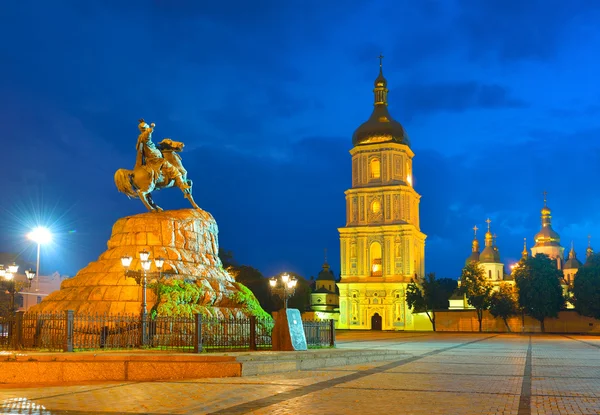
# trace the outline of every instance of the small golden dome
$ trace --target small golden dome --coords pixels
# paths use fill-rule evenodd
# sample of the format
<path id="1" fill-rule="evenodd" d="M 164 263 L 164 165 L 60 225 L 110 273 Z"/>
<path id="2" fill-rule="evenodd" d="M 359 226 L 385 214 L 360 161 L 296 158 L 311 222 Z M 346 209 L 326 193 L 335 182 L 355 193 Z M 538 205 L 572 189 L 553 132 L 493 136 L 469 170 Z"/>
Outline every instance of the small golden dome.
<path id="1" fill-rule="evenodd" d="M 551 211 L 549 207 L 545 206 L 544 206 L 541 211 L 541 214 L 544 216 L 550 215 L 551 213 Z"/>

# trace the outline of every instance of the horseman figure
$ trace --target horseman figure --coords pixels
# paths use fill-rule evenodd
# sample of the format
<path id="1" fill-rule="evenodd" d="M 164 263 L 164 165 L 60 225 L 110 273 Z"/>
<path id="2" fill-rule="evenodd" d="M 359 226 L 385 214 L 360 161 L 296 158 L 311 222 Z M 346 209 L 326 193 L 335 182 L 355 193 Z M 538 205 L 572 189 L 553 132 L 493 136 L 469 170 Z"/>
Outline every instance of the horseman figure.
<path id="1" fill-rule="evenodd" d="M 192 184 L 191 180 L 187 180 L 187 172 L 183 166 L 181 158 L 177 153 L 183 150 L 184 144 L 170 139 L 163 140 L 157 148 L 152 140 L 152 134 L 154 130 L 155 123 L 148 124 L 140 118 L 138 127 L 140 131 L 136 146 L 137 154 L 134 170 L 120 169 L 115 173 L 115 183 L 119 191 L 125 194 L 129 197 L 140 198 L 149 211 L 163 211 L 151 198 L 151 191 L 175 186 L 179 188 L 195 209 L 199 209 L 192 196 L 191 190 Z"/>

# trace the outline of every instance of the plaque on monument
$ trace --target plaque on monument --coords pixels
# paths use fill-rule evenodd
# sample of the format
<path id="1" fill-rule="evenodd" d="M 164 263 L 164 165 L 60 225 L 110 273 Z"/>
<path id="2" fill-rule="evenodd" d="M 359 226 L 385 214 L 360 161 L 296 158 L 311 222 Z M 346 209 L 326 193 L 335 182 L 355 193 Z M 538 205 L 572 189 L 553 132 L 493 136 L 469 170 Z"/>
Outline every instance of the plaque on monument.
<path id="1" fill-rule="evenodd" d="M 301 315 L 298 309 L 286 309 L 287 320 L 292 346 L 294 350 L 307 350 L 307 344 L 302 322 Z"/>
<path id="2" fill-rule="evenodd" d="M 275 326 L 272 333 L 272 340 L 273 350 L 282 351 L 286 351 L 307 350 L 307 344 L 300 313 L 298 309 L 285 309 L 273 313 L 275 321 Z"/>

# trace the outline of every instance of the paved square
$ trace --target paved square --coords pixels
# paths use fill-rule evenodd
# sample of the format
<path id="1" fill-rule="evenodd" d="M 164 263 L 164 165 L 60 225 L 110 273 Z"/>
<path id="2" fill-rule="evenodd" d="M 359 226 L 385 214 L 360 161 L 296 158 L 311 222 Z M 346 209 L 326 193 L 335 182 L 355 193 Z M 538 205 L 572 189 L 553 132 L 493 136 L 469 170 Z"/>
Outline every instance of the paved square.
<path id="1" fill-rule="evenodd" d="M 0 386 L 0 414 L 70 415 L 75 414 L 284 414 L 379 414 L 468 415 L 497 414 L 511 415 L 549 414 L 600 414 L 600 338 L 588 336 L 481 334 L 354 332 L 338 333 L 338 348 L 343 349 L 367 350 L 372 349 L 397 349 L 409 353 L 400 360 L 251 377 L 152 382 L 103 383 L 19 388 Z"/>

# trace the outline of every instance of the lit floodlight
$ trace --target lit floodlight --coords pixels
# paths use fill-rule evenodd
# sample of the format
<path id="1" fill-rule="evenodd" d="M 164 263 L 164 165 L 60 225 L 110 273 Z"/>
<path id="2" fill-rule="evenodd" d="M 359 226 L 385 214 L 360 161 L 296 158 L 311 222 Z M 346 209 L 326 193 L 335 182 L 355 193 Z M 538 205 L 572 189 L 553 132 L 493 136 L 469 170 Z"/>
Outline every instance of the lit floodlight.
<path id="1" fill-rule="evenodd" d="M 139 255 L 142 262 L 147 261 L 148 261 L 149 257 L 150 257 L 150 253 L 148 251 L 144 250 L 140 252 Z"/>
<path id="2" fill-rule="evenodd" d="M 142 260 L 141 262 L 142 268 L 146 271 L 148 271 L 149 270 L 151 265 L 151 261 L 147 260 Z"/>
<path id="3" fill-rule="evenodd" d="M 286 285 L 289 280 L 290 276 L 286 273 L 281 275 L 282 282 Z"/>
<path id="4" fill-rule="evenodd" d="M 19 266 L 15 263 L 12 264 L 8 266 L 8 272 L 12 274 L 13 274 L 17 273 Z"/>
<path id="5" fill-rule="evenodd" d="M 292 278 L 289 282 L 289 286 L 290 288 L 294 288 L 295 287 L 297 283 L 297 279 L 296 278 Z"/>
<path id="6" fill-rule="evenodd" d="M 121 262 L 124 267 L 127 268 L 131 265 L 133 258 L 130 256 L 125 256 L 121 257 Z"/>
<path id="7" fill-rule="evenodd" d="M 52 235 L 50 231 L 46 228 L 42 227 L 35 227 L 31 232 L 27 234 L 27 237 L 38 244 L 42 245 L 47 243 L 52 240 Z"/>
<path id="8" fill-rule="evenodd" d="M 277 280 L 275 278 L 271 278 L 269 281 L 269 283 L 271 287 L 275 287 L 277 284 Z"/>

